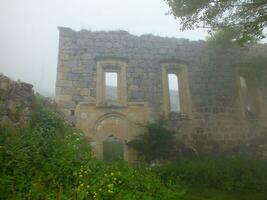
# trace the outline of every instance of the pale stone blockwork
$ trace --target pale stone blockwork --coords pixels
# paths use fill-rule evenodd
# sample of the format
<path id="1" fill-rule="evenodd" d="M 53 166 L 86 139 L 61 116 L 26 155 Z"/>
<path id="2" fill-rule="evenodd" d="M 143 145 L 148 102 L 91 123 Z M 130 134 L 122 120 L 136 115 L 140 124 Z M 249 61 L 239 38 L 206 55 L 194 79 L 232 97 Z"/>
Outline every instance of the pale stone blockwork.
<path id="1" fill-rule="evenodd" d="M 115 138 L 121 142 L 124 146 L 124 159 L 132 162 L 136 160 L 135 153 L 126 144 L 137 135 L 139 134 L 142 127 L 139 125 L 143 124 L 149 120 L 150 111 L 148 107 L 147 103 L 137 102 L 139 103 L 129 103 L 127 107 L 96 107 L 96 103 L 81 103 L 77 106 L 76 110 L 77 126 L 83 130 L 87 137 L 91 139 L 95 152 L 96 158 L 103 159 L 103 141 L 111 137 Z"/>
<path id="2" fill-rule="evenodd" d="M 108 106 L 108 102 L 105 101 L 105 87 L 104 89 L 105 83 L 105 72 L 114 72 L 118 73 L 118 100 L 116 105 L 119 106 L 127 106 L 127 92 L 126 71 L 127 65 L 125 62 L 117 60 L 118 59 L 110 59 L 106 60 L 104 59 L 97 61 L 97 66 L 96 95 L 96 106 Z"/>
<path id="3" fill-rule="evenodd" d="M 203 146 L 212 150 L 222 146 L 224 148 L 234 147 L 242 144 L 260 147 L 266 146 L 267 134 L 267 66 L 253 78 L 252 74 L 246 75 L 248 87 L 254 89 L 248 89 L 249 96 L 252 108 L 250 112 L 244 111 L 246 99 L 242 99 L 239 77 L 243 74 L 242 67 L 246 66 L 246 62 L 254 57 L 266 57 L 267 48 L 266 44 L 249 47 L 230 49 L 210 48 L 205 41 L 189 41 L 185 39 L 165 38 L 150 35 L 134 36 L 124 31 L 102 32 L 81 31 L 76 32 L 68 28 L 59 28 L 60 32 L 56 92 L 56 99 L 59 106 L 67 118 L 77 125 L 91 140 L 96 155 L 99 159 L 103 159 L 103 143 L 111 138 L 122 144 L 124 149 L 123 158 L 133 162 L 136 158 L 134 152 L 127 146 L 127 142 L 143 131 L 138 124 L 158 120 L 163 117 L 167 120 L 169 127 L 177 133 L 177 138 L 185 142 Z M 176 74 L 179 81 L 180 113 L 170 112 L 170 94 L 168 90 L 167 73 Z M 105 80 L 104 75 L 106 71 L 118 73 L 118 98 L 116 102 L 107 102 L 105 95 Z M 239 64 L 242 60 L 244 64 Z"/>

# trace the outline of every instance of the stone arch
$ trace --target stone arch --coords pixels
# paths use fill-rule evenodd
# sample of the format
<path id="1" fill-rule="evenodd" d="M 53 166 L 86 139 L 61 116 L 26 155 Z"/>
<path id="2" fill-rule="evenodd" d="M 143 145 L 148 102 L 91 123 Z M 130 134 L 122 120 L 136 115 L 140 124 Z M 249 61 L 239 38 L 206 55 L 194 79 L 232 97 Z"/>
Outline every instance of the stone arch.
<path id="1" fill-rule="evenodd" d="M 104 121 L 106 118 L 115 117 L 122 119 L 124 119 L 128 120 L 126 116 L 123 114 L 116 112 L 110 112 L 112 113 L 107 113 L 99 117 L 95 122 L 95 126 L 94 128 L 96 132 L 97 130 L 98 125 L 100 125 L 102 121 Z"/>
<path id="2" fill-rule="evenodd" d="M 95 128 L 95 132 L 93 138 L 93 139 L 96 143 L 95 148 L 96 157 L 99 159 L 103 159 L 103 147 L 104 149 L 103 142 L 111 140 L 116 141 L 124 146 L 124 157 L 123 155 L 124 160 L 128 160 L 129 161 L 130 156 L 131 158 L 132 150 L 127 146 L 127 142 L 132 138 L 129 138 L 136 134 L 134 134 L 135 128 L 134 124 L 133 124 L 122 114 L 114 112 L 115 113 L 108 113 L 103 115 L 96 120 L 94 130 Z"/>

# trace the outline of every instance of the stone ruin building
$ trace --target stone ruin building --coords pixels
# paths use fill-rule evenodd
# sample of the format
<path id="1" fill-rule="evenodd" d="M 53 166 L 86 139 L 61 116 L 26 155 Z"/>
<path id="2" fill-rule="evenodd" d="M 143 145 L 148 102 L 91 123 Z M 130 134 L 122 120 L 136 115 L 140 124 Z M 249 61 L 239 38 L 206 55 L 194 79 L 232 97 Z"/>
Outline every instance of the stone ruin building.
<path id="1" fill-rule="evenodd" d="M 104 159 L 107 153 L 112 154 L 107 148 L 109 142 L 116 142 L 121 150 L 124 160 L 132 161 L 136 160 L 136 154 L 126 143 L 135 137 L 143 131 L 138 124 L 154 121 L 164 118 L 171 129 L 175 130 L 177 138 L 189 144 L 199 145 L 212 150 L 216 148 L 228 148 L 240 145 L 250 145 L 262 148 L 266 147 L 267 129 L 267 65 L 260 68 L 256 66 L 259 60 L 267 55 L 267 45 L 263 44 L 252 47 L 226 49 L 210 47 L 205 41 L 190 41 L 186 39 L 166 38 L 150 35 L 134 36 L 125 31 L 95 32 L 83 30 L 78 32 L 60 26 L 59 49 L 56 88 L 56 101 L 67 118 L 83 131 L 90 140 L 97 158 Z M 108 82 L 107 77 L 112 74 L 115 76 L 113 88 L 114 96 L 108 94 Z M 170 88 L 169 82 L 171 78 L 176 81 L 177 91 Z M 247 71 L 248 67 L 256 69 Z"/>
<path id="2" fill-rule="evenodd" d="M 29 122 L 30 114 L 32 110 L 34 100 L 34 96 L 33 85 L 24 82 L 11 80 L 10 78 L 2 74 L 0 74 L 0 126 L 9 124 L 10 126 L 15 127 L 19 126 L 23 127 L 25 125 Z"/>

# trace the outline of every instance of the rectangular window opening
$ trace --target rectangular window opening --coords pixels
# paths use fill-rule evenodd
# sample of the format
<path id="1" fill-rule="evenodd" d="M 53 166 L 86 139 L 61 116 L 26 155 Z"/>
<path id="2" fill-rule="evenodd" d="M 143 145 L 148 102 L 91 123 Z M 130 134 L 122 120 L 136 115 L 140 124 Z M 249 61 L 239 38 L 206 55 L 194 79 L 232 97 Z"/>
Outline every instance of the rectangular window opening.
<path id="1" fill-rule="evenodd" d="M 250 112 L 251 111 L 251 107 L 249 99 L 249 94 L 248 90 L 247 83 L 246 79 L 244 77 L 240 76 L 240 80 L 241 94 L 241 98 L 243 99 L 245 111 L 248 112 Z"/>
<path id="2" fill-rule="evenodd" d="M 118 97 L 118 73 L 116 72 L 106 72 L 105 75 L 105 97 L 107 101 L 117 101 Z"/>
<path id="3" fill-rule="evenodd" d="M 71 116 L 75 116 L 75 110 L 70 110 L 70 114 Z"/>
<path id="4" fill-rule="evenodd" d="M 168 74 L 168 84 L 169 94 L 170 108 L 170 112 L 179 112 L 181 111 L 180 106 L 180 102 L 179 87 L 179 83 L 178 76 L 175 74 Z"/>

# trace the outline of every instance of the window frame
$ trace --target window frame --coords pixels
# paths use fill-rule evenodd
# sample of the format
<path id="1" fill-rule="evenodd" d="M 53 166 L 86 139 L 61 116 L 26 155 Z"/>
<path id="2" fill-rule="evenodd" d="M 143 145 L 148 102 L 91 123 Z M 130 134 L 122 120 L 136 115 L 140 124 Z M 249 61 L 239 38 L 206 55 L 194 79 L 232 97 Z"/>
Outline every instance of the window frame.
<path id="1" fill-rule="evenodd" d="M 241 117 L 244 119 L 252 118 L 256 118 L 256 119 L 262 116 L 263 116 L 263 104 L 262 95 L 260 87 L 259 87 L 256 79 L 251 77 L 246 76 L 246 75 L 241 72 L 239 72 L 237 76 L 237 81 L 239 97 L 239 102 L 241 114 Z M 247 100 L 249 103 L 247 104 L 251 107 L 251 111 L 248 111 L 248 109 L 246 109 L 246 101 L 244 98 L 244 95 L 242 94 L 241 77 L 246 81 L 246 83 L 248 95 L 247 95 L 250 99 Z"/>
<path id="2" fill-rule="evenodd" d="M 105 71 L 104 74 L 104 80 L 105 78 L 104 82 L 104 86 L 105 88 L 104 97 L 105 101 L 116 102 L 118 101 L 118 75 L 117 71 Z M 108 86 L 106 82 L 107 80 L 107 75 L 108 73 L 112 74 L 110 73 L 116 74 L 116 87 L 115 85 L 116 89 L 116 98 L 114 99 L 107 99 L 107 86 Z"/>
<path id="3" fill-rule="evenodd" d="M 176 74 L 172 73 L 167 73 L 168 84 L 169 100 L 170 108 L 170 112 L 180 113 L 181 111 L 180 98 L 181 100 L 180 96 L 179 85 L 180 80 L 179 82 L 179 78 Z M 175 81 L 177 85 L 178 89 L 177 87 L 177 90 L 171 90 L 170 85 L 170 75 L 175 75 Z M 177 92 L 177 99 L 175 99 L 175 102 L 172 102 L 171 100 L 171 96 L 170 91 L 174 91 Z M 175 106 L 177 109 L 177 111 L 172 110 L 172 103 L 176 104 Z"/>
<path id="4" fill-rule="evenodd" d="M 101 60 L 97 61 L 96 83 L 96 105 L 97 107 L 110 106 L 123 106 L 121 107 L 127 106 L 127 90 L 126 73 L 127 63 L 124 61 L 113 59 L 103 59 L 105 60 Z M 106 97 L 106 91 L 105 76 L 106 72 L 113 72 L 117 73 L 117 101 L 115 102 L 111 101 L 107 101 L 105 95 Z"/>
<path id="5" fill-rule="evenodd" d="M 165 63 L 161 63 L 162 71 L 162 80 L 163 100 L 163 107 L 164 117 L 168 119 L 170 118 L 170 113 L 172 113 L 170 110 L 170 96 L 169 91 L 168 74 L 174 74 L 177 76 L 178 82 L 178 86 L 180 102 L 180 112 L 175 114 L 178 114 L 183 118 L 191 119 L 192 117 L 191 102 L 189 88 L 188 81 L 188 77 L 187 66 L 183 64 L 176 63 L 170 62 L 163 62 Z"/>

